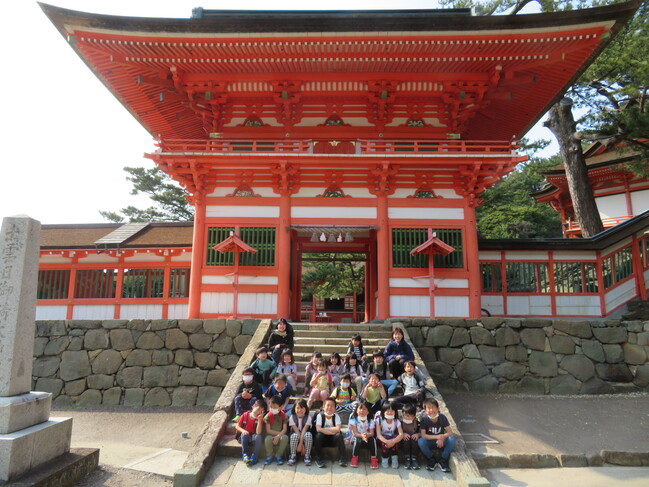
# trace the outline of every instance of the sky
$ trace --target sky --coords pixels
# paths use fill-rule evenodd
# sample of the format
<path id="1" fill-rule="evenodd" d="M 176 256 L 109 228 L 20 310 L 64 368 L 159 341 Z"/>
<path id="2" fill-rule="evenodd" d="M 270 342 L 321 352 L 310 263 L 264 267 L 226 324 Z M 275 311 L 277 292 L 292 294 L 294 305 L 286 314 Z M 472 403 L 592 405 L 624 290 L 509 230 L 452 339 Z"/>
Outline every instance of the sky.
<path id="1" fill-rule="evenodd" d="M 153 163 L 142 155 L 155 150 L 153 138 L 135 120 L 91 72 L 70 47 L 33 0 L 17 0 L 3 3 L 4 28 L 0 30 L 0 57 L 2 64 L 0 91 L 3 95 L 0 137 L 3 146 L 0 153 L 0 216 L 27 215 L 45 224 L 84 223 L 105 223 L 98 210 L 117 210 L 126 206 L 149 207 L 151 202 L 146 195 L 130 196 L 132 185 L 126 179 L 125 166 L 153 167 Z M 189 18 L 194 7 L 215 9 L 231 7 L 239 9 L 268 9 L 268 3 L 257 0 L 238 0 L 235 5 L 206 0 L 51 0 L 50 4 L 75 10 L 114 15 L 179 18 Z M 414 9 L 435 7 L 430 0 L 329 0 L 320 4 L 313 4 L 313 9 Z M 274 9 L 305 9 L 304 3 L 293 0 L 277 0 L 273 4 Z M 554 139 L 548 129 L 538 126 L 527 135 L 532 138 Z M 554 144 L 539 155 L 552 155 L 558 150 Z"/>

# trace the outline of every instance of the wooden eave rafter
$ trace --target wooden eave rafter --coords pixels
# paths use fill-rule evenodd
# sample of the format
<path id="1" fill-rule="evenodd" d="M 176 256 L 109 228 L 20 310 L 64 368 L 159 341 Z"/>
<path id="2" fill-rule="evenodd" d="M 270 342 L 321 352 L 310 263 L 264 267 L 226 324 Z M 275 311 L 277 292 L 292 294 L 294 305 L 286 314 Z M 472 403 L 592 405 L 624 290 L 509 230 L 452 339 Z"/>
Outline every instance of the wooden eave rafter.
<path id="1" fill-rule="evenodd" d="M 444 108 L 441 121 L 447 132 L 458 131 L 467 139 L 506 139 L 524 134 L 586 66 L 637 8 L 638 2 L 573 12 L 493 18 L 436 15 L 429 12 L 357 12 L 353 14 L 320 12 L 228 13 L 209 19 L 138 19 L 87 14 L 46 6 L 41 6 L 87 64 L 131 112 L 154 135 L 201 138 L 215 128 L 227 132 L 224 122 L 237 102 L 245 103 L 251 92 L 235 85 L 273 82 L 272 77 L 281 77 L 296 88 L 253 91 L 262 103 L 276 104 L 274 117 L 282 127 L 275 131 L 280 133 L 312 103 L 328 104 L 329 111 L 345 92 L 328 92 L 311 95 L 302 91 L 302 73 L 339 77 L 337 81 L 346 82 L 349 76 L 375 76 L 378 72 L 384 81 L 399 79 L 399 85 L 377 93 L 366 89 L 365 111 L 374 127 L 365 128 L 367 134 L 374 137 L 394 115 L 389 110 L 398 103 L 413 105 L 412 97 L 431 95 L 431 90 L 399 89 L 412 76 L 452 73 L 461 78 L 486 73 L 488 79 L 479 85 L 454 84 L 452 79 L 442 80 L 440 93 Z M 187 81 L 201 73 L 210 77 L 202 90 Z M 320 32 L 316 37 L 306 32 Z"/>

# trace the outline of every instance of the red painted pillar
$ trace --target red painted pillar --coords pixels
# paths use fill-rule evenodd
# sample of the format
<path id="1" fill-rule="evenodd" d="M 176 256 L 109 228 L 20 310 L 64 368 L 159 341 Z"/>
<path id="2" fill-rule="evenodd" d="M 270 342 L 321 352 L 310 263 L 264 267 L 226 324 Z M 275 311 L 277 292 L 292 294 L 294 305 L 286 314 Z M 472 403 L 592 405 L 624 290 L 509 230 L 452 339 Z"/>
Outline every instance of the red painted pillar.
<path id="1" fill-rule="evenodd" d="M 637 235 L 634 233 L 632 236 L 632 263 L 634 276 L 636 283 L 637 294 L 641 300 L 647 300 L 647 292 L 641 256 L 641 250 L 638 241 Z"/>
<path id="2" fill-rule="evenodd" d="M 200 315 L 202 272 L 206 248 L 206 228 L 205 224 L 206 214 L 206 204 L 204 195 L 196 192 L 193 196 L 193 200 L 195 211 L 193 233 L 192 254 L 189 293 L 188 319 L 198 319 Z"/>
<path id="3" fill-rule="evenodd" d="M 481 275 L 479 259 L 479 255 L 475 209 L 474 206 L 467 204 L 465 207 L 465 217 L 466 225 L 464 234 L 465 244 L 465 250 L 464 254 L 469 276 L 468 282 L 469 288 L 469 318 L 476 319 L 481 317 Z"/>
<path id="4" fill-rule="evenodd" d="M 290 196 L 287 191 L 280 193 L 279 222 L 277 238 L 277 260 L 278 282 L 277 313 L 277 317 L 290 317 L 290 286 L 291 264 L 291 234 L 290 230 L 291 218 Z"/>
<path id="5" fill-rule="evenodd" d="M 377 234 L 377 289 L 378 307 L 376 317 L 378 319 L 387 319 L 390 315 L 389 277 L 390 255 L 390 245 L 388 213 L 388 203 L 386 194 L 382 191 L 377 197 L 377 218 L 379 228 Z"/>

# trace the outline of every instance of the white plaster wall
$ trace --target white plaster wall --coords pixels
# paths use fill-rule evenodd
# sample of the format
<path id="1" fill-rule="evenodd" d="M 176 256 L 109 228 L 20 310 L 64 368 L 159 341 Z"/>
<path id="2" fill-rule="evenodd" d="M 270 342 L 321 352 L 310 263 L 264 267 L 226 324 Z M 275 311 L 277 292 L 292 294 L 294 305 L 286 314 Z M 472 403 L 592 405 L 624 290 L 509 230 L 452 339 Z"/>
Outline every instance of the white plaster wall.
<path id="1" fill-rule="evenodd" d="M 550 296 L 525 295 L 527 296 L 507 296 L 507 311 L 508 315 L 546 316 L 551 315 L 552 310 L 551 305 L 551 300 Z"/>
<path id="2" fill-rule="evenodd" d="M 483 251 L 479 252 L 479 260 L 492 261 L 500 261 L 501 257 L 501 253 L 497 251 Z"/>
<path id="3" fill-rule="evenodd" d="M 640 191 L 636 191 L 631 193 L 631 200 L 632 204 L 633 214 L 637 215 L 649 209 L 649 190 L 642 190 Z"/>
<path id="4" fill-rule="evenodd" d="M 408 219 L 459 220 L 464 220 L 464 212 L 463 208 L 423 208 L 419 207 L 415 208 L 399 207 L 390 207 L 388 210 L 388 217 L 391 219 Z"/>
<path id="5" fill-rule="evenodd" d="M 401 288 L 429 288 L 429 279 L 398 278 L 389 278 L 390 287 Z M 468 279 L 450 279 L 446 278 L 444 279 L 435 279 L 436 286 L 442 288 L 449 288 L 464 289 L 468 288 Z"/>
<path id="6" fill-rule="evenodd" d="M 633 237 L 629 237 L 603 250 L 601 253 L 602 256 L 606 256 L 621 248 L 626 246 L 631 243 Z"/>
<path id="7" fill-rule="evenodd" d="M 624 194 L 617 194 L 600 197 L 596 197 L 596 204 L 601 218 L 610 218 L 628 215 L 625 196 Z"/>
<path id="8" fill-rule="evenodd" d="M 469 300 L 468 296 L 435 296 L 435 315 L 438 317 L 467 317 L 469 313 Z"/>
<path id="9" fill-rule="evenodd" d="M 208 206 L 206 210 L 206 217 L 227 218 L 279 218 L 279 206 Z"/>
<path id="10" fill-rule="evenodd" d="M 528 260 L 541 261 L 548 260 L 548 252 L 540 251 L 532 251 L 528 252 L 516 251 L 507 251 L 505 254 L 505 260 Z"/>
<path id="11" fill-rule="evenodd" d="M 239 293 L 239 299 L 238 310 L 239 314 L 257 314 L 276 315 L 277 311 L 277 293 Z"/>
<path id="12" fill-rule="evenodd" d="M 595 296 L 556 296 L 556 311 L 557 315 L 566 315 L 601 316 L 601 312 L 600 299 L 599 295 Z"/>
<path id="13" fill-rule="evenodd" d="M 277 276 L 239 276 L 239 284 L 264 285 L 275 285 L 279 282 Z M 233 280 L 233 276 L 202 276 L 202 284 L 232 284 Z"/>
<path id="14" fill-rule="evenodd" d="M 503 296 L 493 295 L 482 295 L 481 298 L 481 307 L 489 311 L 493 315 L 504 315 L 504 300 Z"/>
<path id="15" fill-rule="evenodd" d="M 591 252 L 587 251 L 576 252 L 564 251 L 554 251 L 553 256 L 554 260 L 559 261 L 571 261 L 592 260 L 596 260 L 596 252 L 594 251 Z"/>
<path id="16" fill-rule="evenodd" d="M 114 319 L 114 305 L 75 305 L 73 308 L 73 312 L 72 319 L 91 319 L 95 320 L 104 319 Z"/>
<path id="17" fill-rule="evenodd" d="M 291 208 L 291 218 L 323 218 L 346 219 L 373 219 L 377 218 L 377 209 L 374 207 L 323 207 L 319 206 L 313 207 L 308 207 L 296 206 Z"/>
<path id="18" fill-rule="evenodd" d="M 217 313 L 232 314 L 233 310 L 233 293 L 214 293 L 206 292 L 201 294 L 201 300 L 200 313 Z"/>
<path id="19" fill-rule="evenodd" d="M 35 320 L 65 320 L 67 313 L 67 305 L 38 305 L 36 308 Z"/>
<path id="20" fill-rule="evenodd" d="M 298 197 L 308 198 L 315 197 L 324 193 L 325 189 L 324 187 L 301 187 L 296 193 L 291 196 L 291 198 L 300 198 Z"/>
<path id="21" fill-rule="evenodd" d="M 162 304 L 129 304 L 120 306 L 120 319 L 162 319 Z"/>
<path id="22" fill-rule="evenodd" d="M 187 252 L 183 252 L 180 254 L 176 256 L 172 256 L 171 259 L 172 262 L 191 262 L 192 254 L 191 250 Z"/>
<path id="23" fill-rule="evenodd" d="M 168 304 L 168 319 L 186 319 L 188 315 L 188 304 Z"/>
<path id="24" fill-rule="evenodd" d="M 414 296 L 402 295 L 390 295 L 390 316 L 417 317 L 430 317 L 430 302 L 428 296 L 422 296 L 418 295 Z"/>
<path id="25" fill-rule="evenodd" d="M 78 253 L 79 257 L 79 262 L 84 264 L 89 263 L 100 263 L 117 264 L 119 258 L 110 256 L 106 254 L 88 253 L 86 256 L 84 251 L 83 253 Z"/>
<path id="26" fill-rule="evenodd" d="M 631 279 L 605 293 L 606 312 L 608 313 L 636 296 L 635 279 Z"/>
<path id="27" fill-rule="evenodd" d="M 150 252 L 143 251 L 139 252 L 131 257 L 127 257 L 124 259 L 125 263 L 134 263 L 145 262 L 149 263 L 154 262 L 159 262 L 164 263 L 166 257 Z"/>
<path id="28" fill-rule="evenodd" d="M 46 254 L 40 256 L 39 263 L 42 264 L 67 264 L 71 263 L 72 259 L 65 257 L 60 254 Z"/>

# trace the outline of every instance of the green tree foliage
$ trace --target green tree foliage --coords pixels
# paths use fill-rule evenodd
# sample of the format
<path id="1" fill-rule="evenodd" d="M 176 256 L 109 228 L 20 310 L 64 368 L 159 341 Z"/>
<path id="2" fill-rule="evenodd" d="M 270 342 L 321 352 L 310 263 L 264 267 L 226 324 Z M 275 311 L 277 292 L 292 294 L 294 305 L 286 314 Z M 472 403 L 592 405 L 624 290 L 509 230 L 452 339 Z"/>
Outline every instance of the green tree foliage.
<path id="1" fill-rule="evenodd" d="M 108 220 L 114 222 L 179 221 L 193 221 L 193 211 L 186 198 L 187 192 L 180 187 L 166 174 L 156 167 L 149 169 L 141 167 L 125 167 L 124 170 L 130 175 L 125 179 L 133 183 L 132 195 L 147 194 L 156 205 L 144 209 L 140 209 L 133 206 L 128 206 L 117 211 L 100 211 L 101 215 Z"/>
<path id="2" fill-rule="evenodd" d="M 359 294 L 363 293 L 365 277 L 365 266 L 363 262 L 353 261 L 354 258 L 364 258 L 350 254 L 341 254 L 320 253 L 316 254 L 308 254 L 308 257 L 323 260 L 314 262 L 304 262 L 304 269 L 302 277 L 302 299 L 310 299 L 314 296 L 319 298 L 338 299 L 355 293 Z"/>

